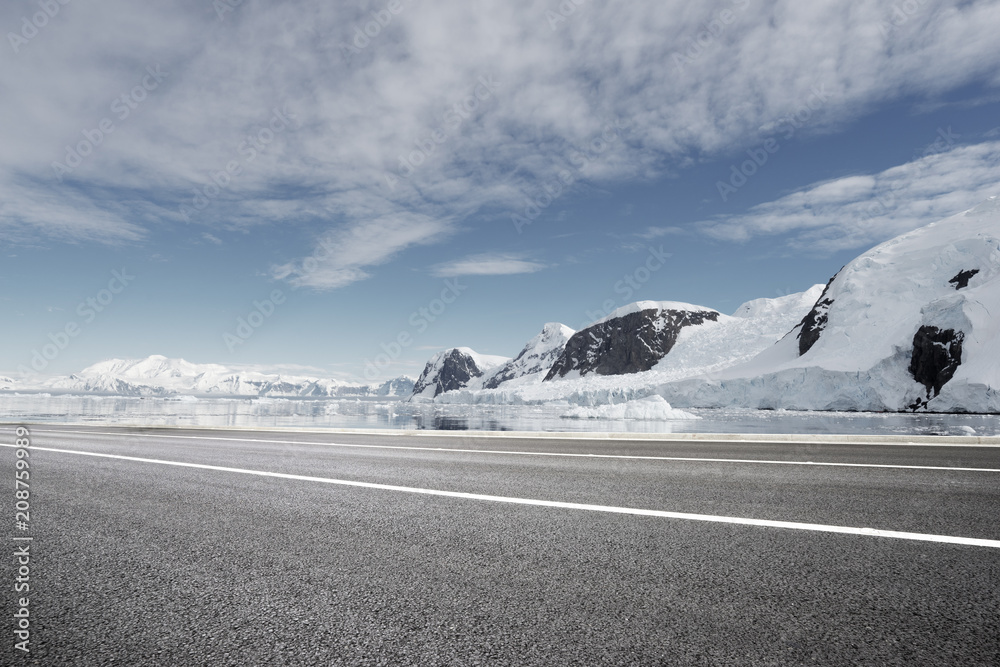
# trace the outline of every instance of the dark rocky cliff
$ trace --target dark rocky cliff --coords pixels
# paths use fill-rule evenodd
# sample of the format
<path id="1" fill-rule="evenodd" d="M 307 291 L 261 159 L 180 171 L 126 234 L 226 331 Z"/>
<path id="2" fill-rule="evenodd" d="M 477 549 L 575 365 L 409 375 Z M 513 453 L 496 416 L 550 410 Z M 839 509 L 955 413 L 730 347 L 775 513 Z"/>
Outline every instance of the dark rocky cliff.
<path id="1" fill-rule="evenodd" d="M 429 361 L 413 389 L 413 395 L 425 395 L 426 390 L 431 386 L 435 388 L 432 396 L 436 397 L 445 392 L 465 388 L 471 379 L 482 376 L 483 372 L 471 356 L 456 348 L 447 351 Z"/>
<path id="2" fill-rule="evenodd" d="M 933 326 L 921 326 L 915 335 L 913 341 L 913 350 L 909 367 L 909 371 L 916 381 L 924 385 L 929 399 L 940 394 L 942 387 L 953 378 L 956 371 L 962 362 L 962 347 L 965 336 L 963 332 L 952 329 L 943 330 Z"/>
<path id="3" fill-rule="evenodd" d="M 677 336 L 684 327 L 700 325 L 707 321 L 717 321 L 720 313 L 713 311 L 695 311 L 650 309 L 631 313 L 593 325 L 573 335 L 545 378 L 546 381 L 563 376 L 574 370 L 581 374 L 620 375 L 648 371 L 668 354 L 677 340 Z"/>
<path id="4" fill-rule="evenodd" d="M 827 297 L 830 288 L 837 275 L 830 279 L 814 306 L 801 322 L 798 336 L 799 342 L 799 357 L 807 353 L 818 340 L 828 321 L 828 313 L 835 300 Z"/>

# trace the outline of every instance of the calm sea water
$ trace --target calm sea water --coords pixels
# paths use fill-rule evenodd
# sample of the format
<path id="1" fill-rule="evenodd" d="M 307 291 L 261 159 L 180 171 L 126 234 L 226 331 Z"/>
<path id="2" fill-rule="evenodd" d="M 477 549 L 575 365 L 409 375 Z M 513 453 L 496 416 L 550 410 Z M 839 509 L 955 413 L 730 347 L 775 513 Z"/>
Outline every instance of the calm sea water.
<path id="1" fill-rule="evenodd" d="M 574 431 L 680 433 L 684 432 L 731 433 L 895 434 L 1000 436 L 1000 415 L 951 415 L 864 413 L 818 413 L 724 409 L 689 409 L 702 419 L 665 421 L 570 419 L 560 417 L 569 406 L 472 406 L 412 404 L 396 400 L 374 399 L 332 399 L 318 400 L 265 398 L 241 399 L 147 398 L 0 394 L 0 421 L 8 423 L 72 423 L 165 426 L 199 426 L 411 429 L 515 431 Z"/>

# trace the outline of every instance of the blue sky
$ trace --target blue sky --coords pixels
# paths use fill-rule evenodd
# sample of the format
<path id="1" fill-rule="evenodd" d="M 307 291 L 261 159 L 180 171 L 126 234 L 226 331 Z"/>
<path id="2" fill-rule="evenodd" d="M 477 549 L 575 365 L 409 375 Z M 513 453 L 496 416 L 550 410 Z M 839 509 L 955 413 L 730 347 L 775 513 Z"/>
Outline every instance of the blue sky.
<path id="1" fill-rule="evenodd" d="M 905 2 L 757 1 L 608 3 L 595 0 L 480 2 L 273 2 L 40 3 L 17 0 L 0 7 L 6 43 L 0 46 L 0 277 L 6 316 L 0 334 L 0 374 L 67 374 L 101 360 L 160 354 L 194 361 L 366 380 L 418 373 L 431 353 L 457 344 L 510 357 L 549 320 L 580 328 L 612 307 L 643 299 L 684 301 L 732 312 L 744 300 L 794 293 L 826 280 L 855 255 L 892 236 L 974 206 L 1000 188 L 1000 5 L 982 1 L 909 0 Z"/>

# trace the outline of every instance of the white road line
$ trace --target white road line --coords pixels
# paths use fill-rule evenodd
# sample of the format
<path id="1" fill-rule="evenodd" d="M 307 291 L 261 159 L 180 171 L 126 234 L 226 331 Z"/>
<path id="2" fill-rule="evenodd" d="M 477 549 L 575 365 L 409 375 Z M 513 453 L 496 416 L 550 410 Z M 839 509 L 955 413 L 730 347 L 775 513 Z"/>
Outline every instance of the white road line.
<path id="1" fill-rule="evenodd" d="M 687 513 L 520 498 L 438 490 L 272 472 L 181 462 L 32 446 L 33 450 L 190 468 L 253 475 L 258 476 L 418 494 L 514 504 L 665 518 L 683 520 L 778 528 L 819 532 L 846 534 L 993 548 L 1000 548 L 1000 540 L 961 537 L 883 530 L 864 527 L 849 527 Z M 1 444 L 12 449 L 14 445 Z"/>
<path id="2" fill-rule="evenodd" d="M 1000 469 L 939 466 L 827 462 L 711 458 L 651 456 L 514 451 L 379 445 L 347 444 L 324 442 L 220 437 L 120 433 L 106 432 L 58 430 L 54 431 L 33 431 L 33 433 L 102 435 L 122 438 L 127 437 L 164 438 L 224 441 L 240 443 L 247 442 L 270 444 L 287 444 L 368 449 L 405 450 L 478 454 L 538 456 L 578 458 L 717 463 L 808 466 L 896 469 L 1000 473 Z"/>

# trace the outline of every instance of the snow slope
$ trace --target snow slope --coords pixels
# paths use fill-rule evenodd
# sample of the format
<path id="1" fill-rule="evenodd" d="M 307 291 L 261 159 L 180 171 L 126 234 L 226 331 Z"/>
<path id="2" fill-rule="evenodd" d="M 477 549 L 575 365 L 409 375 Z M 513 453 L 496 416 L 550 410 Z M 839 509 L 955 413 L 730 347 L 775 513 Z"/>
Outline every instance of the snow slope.
<path id="1" fill-rule="evenodd" d="M 715 372 L 752 359 L 781 339 L 812 307 L 823 290 L 823 285 L 815 285 L 807 291 L 781 297 L 758 299 L 742 304 L 732 316 L 721 316 L 717 322 L 706 322 L 700 327 L 683 329 L 673 349 L 653 370 L 674 379 Z"/>
<path id="2" fill-rule="evenodd" d="M 658 390 L 673 403 L 689 406 L 732 406 L 834 410 L 908 410 L 1000 412 L 1000 242 L 1000 202 L 994 197 L 974 209 L 892 239 L 853 260 L 832 280 L 809 321 L 798 324 L 781 342 L 751 360 L 719 371 L 706 379 L 662 386 Z M 933 380 L 918 382 L 913 369 L 928 366 Z M 928 340 L 928 332 L 938 333 L 939 341 Z"/>

